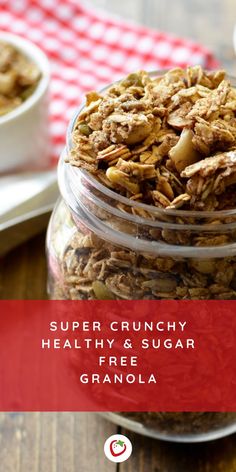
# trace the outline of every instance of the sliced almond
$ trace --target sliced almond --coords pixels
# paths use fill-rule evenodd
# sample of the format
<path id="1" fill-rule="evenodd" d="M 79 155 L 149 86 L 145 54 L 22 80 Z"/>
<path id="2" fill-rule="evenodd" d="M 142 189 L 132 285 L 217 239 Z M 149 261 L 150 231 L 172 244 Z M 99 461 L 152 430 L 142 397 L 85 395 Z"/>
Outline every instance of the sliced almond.
<path id="1" fill-rule="evenodd" d="M 106 149 L 98 153 L 97 158 L 100 160 L 111 161 L 116 158 L 118 159 L 118 158 L 124 154 L 125 154 L 128 152 L 129 157 L 131 154 L 127 146 L 123 145 L 116 145 L 118 146 L 113 145 L 111 146 L 110 146 Z"/>
<path id="2" fill-rule="evenodd" d="M 192 103 L 188 102 L 183 103 L 180 107 L 169 113 L 167 120 L 168 124 L 174 128 L 178 129 L 182 129 L 191 125 L 191 119 L 186 117 L 190 111 L 192 107 Z"/>
<path id="3" fill-rule="evenodd" d="M 168 124 L 173 127 L 178 129 L 182 129 L 190 125 L 190 120 L 189 120 L 184 117 L 182 117 L 174 112 L 170 114 L 168 118 Z"/>
<path id="4" fill-rule="evenodd" d="M 106 172 L 106 177 L 115 185 L 119 185 L 127 190 L 134 195 L 140 192 L 140 188 L 138 184 L 138 183 L 131 181 L 128 175 L 115 167 L 109 167 Z"/>

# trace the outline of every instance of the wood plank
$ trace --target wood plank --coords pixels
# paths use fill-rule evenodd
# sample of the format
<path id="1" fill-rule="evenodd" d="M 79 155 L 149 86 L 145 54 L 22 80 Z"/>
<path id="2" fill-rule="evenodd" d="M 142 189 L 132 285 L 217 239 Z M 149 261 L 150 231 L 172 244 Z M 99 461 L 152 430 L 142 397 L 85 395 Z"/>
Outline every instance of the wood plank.
<path id="1" fill-rule="evenodd" d="M 118 429 L 115 425 L 95 414 L 91 413 L 81 413 L 76 416 L 74 435 L 75 467 L 74 472 L 90 472 L 94 471 L 103 472 L 116 472 L 116 465 L 108 461 L 104 454 L 104 444 L 106 439 L 110 436 L 117 433 Z M 83 437 L 82 445 L 79 444 L 79 437 Z"/>
<path id="2" fill-rule="evenodd" d="M 64 413 L 0 413 L 0 459 L 1 469 L 5 472 L 87 472 L 95 471 L 98 472 L 116 472 L 116 465 L 109 462 L 104 456 L 103 447 L 105 440 L 111 435 L 117 433 L 117 428 L 113 425 L 102 418 L 92 413 Z"/>
<path id="3" fill-rule="evenodd" d="M 91 413 L 0 413 L 0 457 L 1 469 L 5 472 L 90 472 L 96 470 L 96 472 L 115 472 L 117 467 L 106 459 L 103 452 L 103 445 L 108 436 L 117 433 L 117 429 L 114 425 Z M 133 446 L 133 453 L 130 459 L 119 466 L 119 472 L 171 472 L 236 472 L 236 458 L 235 454 L 236 436 L 218 441 L 197 445 L 181 445 L 152 440 L 121 429 L 121 433 L 126 435 L 131 439 Z"/>
<path id="4" fill-rule="evenodd" d="M 236 435 L 217 441 L 194 445 L 188 444 L 177 444 L 158 441 L 143 437 L 122 429 L 121 434 L 127 435 L 130 439 L 133 445 L 133 453 L 130 459 L 126 462 L 120 465 L 119 472 L 133 472 L 134 470 L 138 472 L 230 472 L 236 472 Z"/>
<path id="5" fill-rule="evenodd" d="M 4 414 L 0 414 L 0 459 L 1 467 L 4 472 L 20 472 L 20 442 L 22 419 L 22 415 Z"/>
<path id="6" fill-rule="evenodd" d="M 0 299 L 44 299 L 47 297 L 46 290 L 46 275 L 47 271 L 46 267 L 45 248 L 45 232 L 25 244 L 17 248 L 1 259 L 0 266 L 1 266 L 0 277 Z"/>

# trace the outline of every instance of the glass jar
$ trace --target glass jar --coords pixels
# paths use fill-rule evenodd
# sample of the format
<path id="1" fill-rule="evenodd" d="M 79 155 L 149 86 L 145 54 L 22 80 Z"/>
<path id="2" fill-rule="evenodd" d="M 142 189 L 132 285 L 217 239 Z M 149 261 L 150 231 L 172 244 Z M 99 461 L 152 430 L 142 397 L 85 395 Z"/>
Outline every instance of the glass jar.
<path id="1" fill-rule="evenodd" d="M 65 156 L 72 146 L 71 137 L 77 114 L 70 124 L 67 137 L 67 146 L 61 157 L 58 168 L 58 178 L 61 197 L 52 215 L 48 230 L 47 241 L 49 276 L 48 287 L 50 299 L 66 300 L 117 299 L 153 299 L 157 300 L 172 299 L 236 299 L 236 210 L 210 212 L 203 212 L 175 210 L 164 210 L 127 199 L 104 186 L 84 170 L 65 164 Z M 236 413 L 127 413 L 121 414 L 107 413 L 110 419 L 130 429 L 153 437 L 177 441 L 188 441 L 193 442 L 218 438 L 236 431 Z"/>

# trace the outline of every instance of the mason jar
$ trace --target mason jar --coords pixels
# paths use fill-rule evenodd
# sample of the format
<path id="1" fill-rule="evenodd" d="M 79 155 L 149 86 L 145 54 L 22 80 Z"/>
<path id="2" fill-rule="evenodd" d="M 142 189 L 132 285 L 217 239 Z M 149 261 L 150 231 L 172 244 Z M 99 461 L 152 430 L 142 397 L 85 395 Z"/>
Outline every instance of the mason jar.
<path id="1" fill-rule="evenodd" d="M 126 300 L 185 300 L 236 299 L 236 213 L 234 209 L 214 212 L 173 210 L 165 210 L 128 199 L 106 187 L 93 176 L 84 170 L 67 164 L 65 160 L 73 145 L 71 137 L 80 109 L 69 125 L 67 137 L 67 145 L 61 157 L 58 167 L 58 179 L 61 196 L 52 215 L 48 230 L 47 239 L 48 269 L 49 273 L 48 284 L 49 298 L 56 300 L 90 300 L 103 299 Z M 159 413 L 107 413 L 110 419 L 128 428 L 153 437 L 177 441 L 198 441 L 218 438 L 236 431 L 236 413 Z"/>
<path id="2" fill-rule="evenodd" d="M 234 210 L 211 212 L 196 212 L 176 210 L 164 210 L 129 200 L 105 187 L 85 171 L 71 166 L 64 162 L 64 152 L 59 163 L 58 174 L 59 185 L 62 196 L 55 209 L 50 222 L 48 233 L 49 293 L 52 299 L 86 300 L 91 299 L 175 299 L 179 300 L 190 299 L 236 299 L 236 214 Z"/>

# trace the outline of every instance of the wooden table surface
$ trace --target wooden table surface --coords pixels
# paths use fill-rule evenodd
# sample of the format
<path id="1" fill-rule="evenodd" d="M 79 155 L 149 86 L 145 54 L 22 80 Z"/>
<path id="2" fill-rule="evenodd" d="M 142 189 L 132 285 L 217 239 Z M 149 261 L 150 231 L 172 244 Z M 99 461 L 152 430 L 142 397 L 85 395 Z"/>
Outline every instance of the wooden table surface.
<path id="1" fill-rule="evenodd" d="M 123 430 L 92 413 L 0 413 L 0 470 L 6 472 L 116 472 L 236 472 L 236 435 L 215 442 L 198 445 L 178 445 L 148 439 Z M 230 73 L 236 73 L 236 64 L 232 44 L 233 25 L 236 20 L 236 4 L 235 0 L 150 0 L 90 0 L 91 4 L 104 7 L 123 16 L 163 30 L 190 37 L 203 43 L 212 49 Z M 46 266 L 44 246 L 45 234 L 42 234 L 8 254 L 0 261 L 0 299 L 46 299 Z M 117 432 L 121 432 L 129 436 L 133 444 L 134 451 L 129 461 L 119 466 L 114 465 L 106 460 L 103 453 L 103 445 L 106 438 Z"/>

